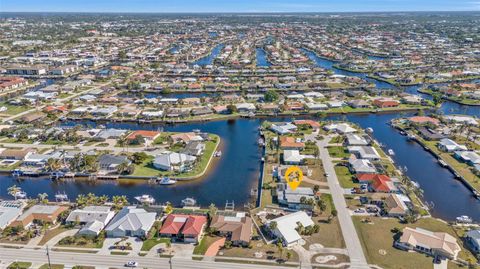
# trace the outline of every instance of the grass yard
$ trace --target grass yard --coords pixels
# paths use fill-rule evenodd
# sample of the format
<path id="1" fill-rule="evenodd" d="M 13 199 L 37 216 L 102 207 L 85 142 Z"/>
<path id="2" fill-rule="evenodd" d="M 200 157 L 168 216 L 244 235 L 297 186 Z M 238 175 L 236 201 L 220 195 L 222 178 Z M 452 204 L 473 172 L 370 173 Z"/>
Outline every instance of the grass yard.
<path id="1" fill-rule="evenodd" d="M 329 153 L 332 158 L 348 158 L 351 154 L 342 146 L 330 146 L 327 148 Z"/>
<path id="2" fill-rule="evenodd" d="M 58 264 L 51 264 L 51 269 L 64 269 L 64 265 Z M 40 269 L 50 269 L 49 265 L 47 264 L 43 264 L 43 265 L 38 268 Z"/>
<path id="3" fill-rule="evenodd" d="M 359 187 L 360 184 L 356 183 L 353 182 L 353 174 L 351 174 L 348 168 L 344 166 L 338 165 L 337 164 L 334 168 L 339 182 L 341 187 L 344 188 L 350 188 Z"/>
<path id="4" fill-rule="evenodd" d="M 42 246 L 46 243 L 51 239 L 56 236 L 68 230 L 67 228 L 60 226 L 59 227 L 52 230 L 47 230 L 46 232 L 40 241 L 38 245 Z"/>
<path id="5" fill-rule="evenodd" d="M 205 235 L 200 242 L 194 249 L 193 254 L 196 255 L 204 255 L 210 245 L 214 242 L 221 238 L 220 237 L 212 236 Z"/>
<path id="6" fill-rule="evenodd" d="M 365 217 L 352 217 L 355 226 L 366 256 L 369 263 L 377 265 L 383 268 L 396 268 L 400 269 L 419 268 L 433 268 L 432 262 L 434 258 L 419 253 L 400 250 L 393 247 L 393 238 L 394 234 L 390 231 L 394 228 L 402 229 L 405 227 L 419 227 L 428 230 L 438 232 L 445 232 L 457 237 L 458 242 L 463 249 L 459 254 L 459 258 L 465 260 L 474 259 L 473 255 L 464 249 L 461 241 L 452 227 L 445 223 L 432 218 L 419 219 L 416 223 L 406 225 L 401 223 L 396 219 L 386 219 L 371 217 L 372 223 L 367 223 L 361 222 Z M 380 254 L 385 251 L 385 255 Z"/>
<path id="7" fill-rule="evenodd" d="M 253 239 L 251 243 L 252 247 L 251 248 L 247 247 L 243 248 L 244 247 L 233 247 L 229 249 L 222 248 L 219 252 L 223 253 L 222 257 L 228 257 L 251 258 L 256 258 L 254 253 L 258 252 L 262 253 L 262 258 L 257 258 L 259 261 L 264 260 L 269 260 L 267 259 L 274 260 L 280 258 L 280 253 L 277 246 L 274 244 L 270 244 L 266 245 L 262 240 L 254 241 Z M 286 259 L 288 251 L 292 257 L 287 261 L 293 262 L 298 261 L 298 256 L 296 252 L 292 250 L 287 250 L 285 247 L 281 256 L 284 259 Z M 219 257 L 219 255 L 216 256 Z"/>
<path id="8" fill-rule="evenodd" d="M 113 255 L 122 255 L 124 256 L 129 254 L 131 252 L 125 251 L 111 251 L 110 254 Z"/>
<path id="9" fill-rule="evenodd" d="M 148 239 L 144 241 L 142 246 L 141 251 L 149 251 L 155 246 L 161 243 L 165 243 L 166 244 L 172 240 L 169 238 L 151 238 L 153 239 Z"/>
<path id="10" fill-rule="evenodd" d="M 1 112 L 10 115 L 16 115 L 25 111 L 26 111 L 33 108 L 28 106 L 22 105 L 15 105 L 9 104 L 6 102 L 0 102 L 0 107 L 5 107 L 8 109 L 4 112 Z"/>
<path id="11" fill-rule="evenodd" d="M 15 262 L 10 264 L 7 268 L 8 269 L 26 269 L 31 268 L 29 267 L 33 264 L 30 262 L 22 262 L 18 261 L 20 262 Z"/>

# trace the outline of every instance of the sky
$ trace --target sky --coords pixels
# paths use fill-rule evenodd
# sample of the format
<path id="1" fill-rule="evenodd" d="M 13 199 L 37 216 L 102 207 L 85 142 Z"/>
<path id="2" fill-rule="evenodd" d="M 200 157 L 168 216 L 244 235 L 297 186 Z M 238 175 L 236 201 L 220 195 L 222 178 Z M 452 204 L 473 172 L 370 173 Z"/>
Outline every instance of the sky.
<path id="1" fill-rule="evenodd" d="M 291 12 L 356 12 L 379 11 L 480 11 L 480 0 L 0 0 L 0 12 L 44 12 L 48 11 L 57 12 L 164 12 L 170 13 L 179 12 Z"/>

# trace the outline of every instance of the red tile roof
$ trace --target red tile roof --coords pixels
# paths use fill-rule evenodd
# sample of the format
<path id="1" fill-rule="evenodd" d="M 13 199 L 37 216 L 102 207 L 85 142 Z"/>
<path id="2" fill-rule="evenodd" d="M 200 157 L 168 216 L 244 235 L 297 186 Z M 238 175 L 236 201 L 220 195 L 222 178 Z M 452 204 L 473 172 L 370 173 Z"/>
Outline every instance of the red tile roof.
<path id="1" fill-rule="evenodd" d="M 435 125 L 437 125 L 441 122 L 439 120 L 431 117 L 425 116 L 414 116 L 409 118 L 409 121 L 417 123 L 431 123 Z"/>
<path id="2" fill-rule="evenodd" d="M 139 135 L 145 138 L 153 139 L 159 135 L 160 133 L 161 132 L 151 131 L 143 130 L 133 131 L 130 135 L 128 135 L 127 139 L 132 140 L 130 139 L 134 139 Z"/>
<path id="3" fill-rule="evenodd" d="M 356 176 L 358 181 L 361 182 L 372 181 L 375 179 L 384 180 L 389 181 L 390 179 L 387 175 L 375 174 L 369 173 L 365 173 L 367 174 L 360 174 Z"/>
<path id="4" fill-rule="evenodd" d="M 387 178 L 377 177 L 372 180 L 372 187 L 375 191 L 380 192 L 389 192 L 393 189 L 391 189 L 389 184 L 387 183 L 391 182 L 389 178 Z"/>
<path id="5" fill-rule="evenodd" d="M 186 235 L 190 235 L 197 236 L 201 233 L 203 228 L 207 221 L 206 217 L 204 216 L 189 215 L 185 215 L 169 214 L 165 220 L 159 232 L 161 234 L 170 234 L 175 235 L 180 233 Z"/>
<path id="6" fill-rule="evenodd" d="M 320 127 L 320 124 L 318 122 L 311 120 L 295 120 L 293 123 L 296 125 L 310 125 L 311 127 L 315 129 Z"/>

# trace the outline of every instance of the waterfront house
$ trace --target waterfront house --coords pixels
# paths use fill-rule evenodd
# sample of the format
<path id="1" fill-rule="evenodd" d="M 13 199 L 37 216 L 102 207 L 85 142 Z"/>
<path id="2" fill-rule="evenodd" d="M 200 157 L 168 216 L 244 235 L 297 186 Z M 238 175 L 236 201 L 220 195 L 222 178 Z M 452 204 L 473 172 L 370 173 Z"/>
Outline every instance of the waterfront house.
<path id="1" fill-rule="evenodd" d="M 480 157 L 476 152 L 472 151 L 455 151 L 454 153 L 454 157 L 457 159 L 462 161 L 472 166 L 475 165 L 480 164 Z"/>
<path id="2" fill-rule="evenodd" d="M 456 260 L 458 253 L 462 250 L 454 237 L 447 233 L 439 232 L 433 232 L 419 228 L 415 228 L 405 227 L 402 232 L 402 236 L 394 244 L 397 248 L 405 250 L 413 250 L 433 256 L 438 256 Z"/>
<path id="3" fill-rule="evenodd" d="M 369 108 L 371 106 L 369 102 L 368 102 L 364 100 L 361 99 L 357 100 L 353 100 L 346 103 L 353 108 Z"/>
<path id="4" fill-rule="evenodd" d="M 353 134 L 349 133 L 350 134 L 346 134 L 346 145 L 351 146 L 365 146 L 369 145 L 369 141 L 363 137 L 357 134 Z"/>
<path id="5" fill-rule="evenodd" d="M 305 148 L 305 143 L 301 142 L 301 139 L 293 137 L 287 136 L 281 136 L 279 145 L 281 149 L 288 150 L 301 150 Z"/>
<path id="6" fill-rule="evenodd" d="M 374 177 L 370 183 L 369 186 L 370 190 L 377 192 L 390 193 L 399 191 L 398 190 L 398 189 L 392 180 L 388 177 Z"/>
<path id="7" fill-rule="evenodd" d="M 324 128 L 327 131 L 333 131 L 342 134 L 353 133 L 357 131 L 357 130 L 346 123 L 342 123 L 336 124 L 338 123 L 332 123 L 334 124 L 325 125 Z"/>
<path id="8" fill-rule="evenodd" d="M 212 108 L 215 113 L 218 114 L 228 114 L 229 112 L 229 111 L 226 105 L 217 105 Z"/>
<path id="9" fill-rule="evenodd" d="M 128 236 L 141 237 L 146 237 L 148 234 L 156 219 L 156 213 L 152 212 L 148 212 L 141 208 L 137 208 L 134 206 L 126 206 L 121 209 L 110 222 L 105 229 L 107 237 L 124 237 Z"/>
<path id="10" fill-rule="evenodd" d="M 108 172 L 117 172 L 118 166 L 124 163 L 128 165 L 131 165 L 131 161 L 125 156 L 119 156 L 107 154 L 103 154 L 105 155 L 101 155 L 98 159 L 99 169 Z"/>
<path id="11" fill-rule="evenodd" d="M 462 151 L 466 151 L 467 149 L 467 147 L 463 145 L 459 145 L 459 144 L 452 140 L 447 138 L 443 138 L 438 142 L 437 147 L 441 150 L 447 152 Z"/>
<path id="12" fill-rule="evenodd" d="M 305 159 L 310 158 L 314 158 L 314 156 L 300 154 L 299 150 L 295 150 L 297 149 L 293 150 L 284 150 L 283 153 L 283 160 L 284 164 L 293 165 L 298 165 L 303 163 Z"/>
<path id="13" fill-rule="evenodd" d="M 23 160 L 22 164 L 26 166 L 39 167 L 41 167 L 40 168 L 45 166 L 49 159 L 60 159 L 62 155 L 62 151 L 57 151 L 47 154 L 34 154 L 36 153 L 26 155 L 24 159 Z"/>
<path id="14" fill-rule="evenodd" d="M 255 105 L 251 103 L 239 103 L 235 105 L 238 111 L 239 112 L 241 113 L 254 112 L 256 109 Z"/>
<path id="15" fill-rule="evenodd" d="M 363 159 L 359 159 L 352 155 L 349 159 L 348 164 L 350 172 L 358 174 L 366 173 L 373 174 L 371 173 L 376 173 L 377 171 L 375 167 L 369 160 Z"/>
<path id="16" fill-rule="evenodd" d="M 21 117 L 20 121 L 24 123 L 32 123 L 40 121 L 46 118 L 48 116 L 44 113 L 40 112 L 34 112 L 36 113 L 31 113 Z"/>
<path id="17" fill-rule="evenodd" d="M 94 133 L 96 132 L 97 133 L 94 137 L 101 140 L 111 139 L 115 139 L 119 138 L 124 135 L 127 131 L 128 130 L 108 128 L 110 129 L 94 130 L 96 129 L 90 130 L 90 131 Z"/>
<path id="18" fill-rule="evenodd" d="M 226 237 L 234 246 L 240 246 L 247 247 L 249 244 L 251 239 L 253 227 L 253 223 L 252 219 L 243 212 L 236 212 L 235 216 L 231 216 L 217 215 L 212 218 L 210 226 L 212 228 L 219 234 Z"/>
<path id="19" fill-rule="evenodd" d="M 269 129 L 274 132 L 281 135 L 287 134 L 291 133 L 296 132 L 297 128 L 298 127 L 291 123 L 274 123 L 273 125 L 272 123 Z"/>
<path id="20" fill-rule="evenodd" d="M 75 224 L 83 226 L 78 233 L 79 235 L 92 236 L 97 236 L 109 222 L 114 218 L 115 212 L 111 210 L 109 206 L 86 206 L 86 207 L 72 211 L 67 218 L 65 222 L 68 224 Z"/>
<path id="21" fill-rule="evenodd" d="M 438 119 L 426 116 L 412 116 L 414 117 L 409 117 L 408 120 L 410 123 L 419 124 L 430 124 L 436 126 L 437 126 L 440 124 L 440 120 L 438 120 Z"/>
<path id="22" fill-rule="evenodd" d="M 296 244 L 303 239 L 297 230 L 299 223 L 304 227 L 314 226 L 314 223 L 310 217 L 303 211 L 298 211 L 293 213 L 277 218 L 271 220 L 267 222 L 267 227 L 271 222 L 275 222 L 277 224 L 275 229 L 272 232 L 275 236 L 281 240 L 285 246 L 290 247 Z"/>
<path id="23" fill-rule="evenodd" d="M 1 201 L 0 204 L 0 230 L 4 229 L 8 226 L 16 219 L 22 214 L 22 211 L 26 204 L 22 201 L 11 201 L 5 200 L 7 201 Z"/>
<path id="24" fill-rule="evenodd" d="M 312 111 L 327 110 L 328 108 L 329 107 L 325 104 L 321 103 L 307 102 L 309 103 L 305 103 L 305 105 L 304 105 L 307 109 Z"/>
<path id="25" fill-rule="evenodd" d="M 207 107 L 196 107 L 191 109 L 191 112 L 193 116 L 200 116 L 209 115 L 213 114 L 213 112 L 211 108 Z"/>
<path id="26" fill-rule="evenodd" d="M 412 204 L 409 198 L 402 194 L 398 194 L 394 193 L 389 195 L 388 195 L 384 202 L 384 209 L 386 213 L 389 217 L 402 217 L 406 215 L 410 210 L 409 204 L 411 206 Z"/>
<path id="27" fill-rule="evenodd" d="M 55 205 L 34 205 L 28 209 L 14 221 L 9 225 L 13 227 L 20 226 L 25 227 L 29 227 L 33 222 L 38 221 L 54 224 L 56 223 L 59 215 L 64 211 L 68 210 L 68 207 Z"/>
<path id="28" fill-rule="evenodd" d="M 159 235 L 163 237 L 169 237 L 173 240 L 178 241 L 189 243 L 198 243 L 202 239 L 203 231 L 207 224 L 207 219 L 205 216 L 197 215 L 187 215 L 169 214 L 164 221 L 160 230 L 159 231 Z"/>
<path id="29" fill-rule="evenodd" d="M 166 171 L 176 171 L 183 172 L 188 171 L 192 169 L 194 164 L 197 159 L 195 156 L 188 155 L 181 153 L 171 152 L 166 154 L 157 155 L 153 161 L 153 166 L 158 169 Z"/>
<path id="30" fill-rule="evenodd" d="M 23 149 L 7 149 L 3 150 L 0 154 L 0 159 L 13 160 L 23 160 L 29 155 L 33 154 L 35 151 L 35 150 L 30 148 L 27 148 Z"/>
<path id="31" fill-rule="evenodd" d="M 187 143 L 181 153 L 188 155 L 194 156 L 198 156 L 197 157 L 202 155 L 205 149 L 205 144 L 201 141 L 191 141 Z"/>
<path id="32" fill-rule="evenodd" d="M 284 184 L 278 184 L 277 188 L 277 192 L 278 202 L 280 205 L 285 206 L 291 209 L 300 210 L 313 210 L 313 205 L 302 202 L 303 199 L 308 200 L 315 199 L 314 193 L 312 188 L 306 187 L 297 187 L 294 191 L 288 184 L 282 183 Z"/>
<path id="33" fill-rule="evenodd" d="M 355 154 L 359 159 L 378 160 L 381 158 L 379 154 L 375 148 L 370 146 L 347 146 L 348 152 Z"/>
<path id="34" fill-rule="evenodd" d="M 479 254 L 480 252 L 480 230 L 476 229 L 477 230 L 471 230 L 466 233 L 464 237 L 466 242 L 467 247 L 475 254 Z"/>
<path id="35" fill-rule="evenodd" d="M 307 126 L 313 129 L 314 130 L 318 130 L 320 128 L 320 124 L 316 121 L 310 120 L 295 120 L 293 123 L 294 125 L 299 126 Z"/>
<path id="36" fill-rule="evenodd" d="M 145 141 L 144 145 L 149 145 L 153 143 L 155 139 L 159 137 L 160 136 L 160 132 L 155 131 L 141 130 L 136 130 L 138 131 L 134 131 L 127 136 L 126 138 L 130 143 L 135 140 L 138 138 L 136 137 L 142 137 Z"/>
<path id="37" fill-rule="evenodd" d="M 445 136 L 432 129 L 425 126 L 419 126 L 421 127 L 417 127 L 417 129 L 419 132 L 421 137 L 422 137 L 427 140 L 432 141 L 440 140 L 441 139 L 445 137 Z"/>
<path id="38" fill-rule="evenodd" d="M 378 98 L 380 99 L 375 99 L 373 102 L 374 105 L 380 108 L 386 108 L 395 107 L 399 106 L 400 103 L 398 101 L 388 98 Z"/>
<path id="39" fill-rule="evenodd" d="M 186 133 L 182 133 L 174 134 L 170 135 L 170 139 L 174 144 L 177 143 L 181 143 L 186 144 L 191 141 L 203 141 L 204 139 L 199 135 L 193 132 L 190 132 Z"/>

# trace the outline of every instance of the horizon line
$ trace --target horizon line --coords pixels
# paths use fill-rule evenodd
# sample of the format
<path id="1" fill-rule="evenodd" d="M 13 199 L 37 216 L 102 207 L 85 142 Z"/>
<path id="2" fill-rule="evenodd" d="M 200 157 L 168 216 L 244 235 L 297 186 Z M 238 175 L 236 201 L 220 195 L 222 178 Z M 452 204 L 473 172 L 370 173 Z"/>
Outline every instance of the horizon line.
<path id="1" fill-rule="evenodd" d="M 440 12 L 463 13 L 465 12 L 480 13 L 480 10 L 421 10 L 399 11 L 388 10 L 380 11 L 379 10 L 373 11 L 296 11 L 243 11 L 239 12 L 233 11 L 168 11 L 158 12 L 136 11 L 127 11 L 129 12 L 121 11 L 49 11 L 0 11 L 0 14 L 11 13 L 54 13 L 91 14 L 323 14 L 346 13 L 359 13 L 357 14 L 366 13 L 427 13 Z"/>

